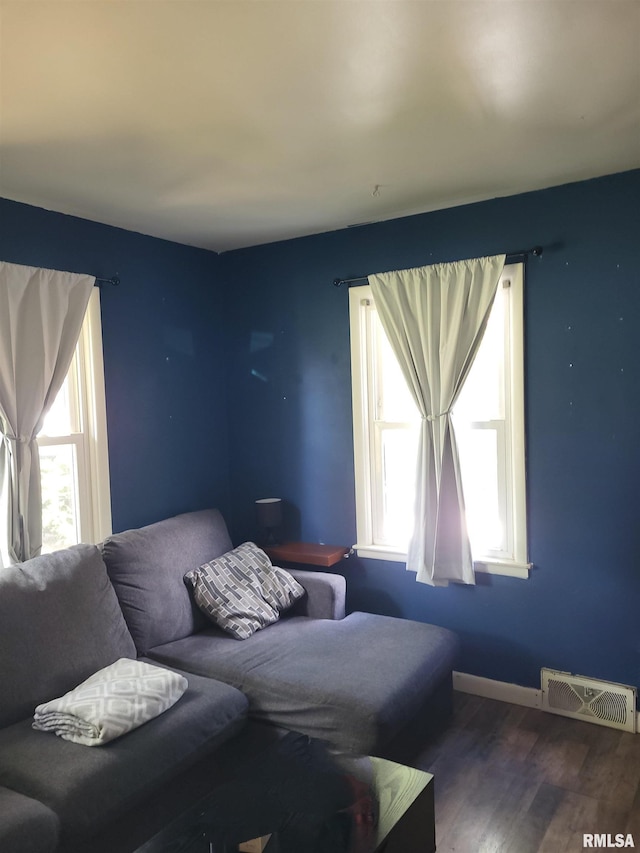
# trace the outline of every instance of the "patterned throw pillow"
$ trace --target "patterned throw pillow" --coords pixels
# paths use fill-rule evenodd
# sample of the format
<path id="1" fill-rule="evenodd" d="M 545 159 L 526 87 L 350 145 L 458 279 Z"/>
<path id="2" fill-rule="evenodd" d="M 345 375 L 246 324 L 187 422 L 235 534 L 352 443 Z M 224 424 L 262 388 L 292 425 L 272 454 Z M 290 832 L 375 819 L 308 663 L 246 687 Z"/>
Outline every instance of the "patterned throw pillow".
<path id="1" fill-rule="evenodd" d="M 278 620 L 281 613 L 306 594 L 304 588 L 284 569 L 273 566 L 268 556 L 252 542 L 247 542 L 186 574 L 183 579 L 193 590 L 194 600 L 203 613 L 220 627 L 238 639 L 246 639 L 256 631 Z"/>

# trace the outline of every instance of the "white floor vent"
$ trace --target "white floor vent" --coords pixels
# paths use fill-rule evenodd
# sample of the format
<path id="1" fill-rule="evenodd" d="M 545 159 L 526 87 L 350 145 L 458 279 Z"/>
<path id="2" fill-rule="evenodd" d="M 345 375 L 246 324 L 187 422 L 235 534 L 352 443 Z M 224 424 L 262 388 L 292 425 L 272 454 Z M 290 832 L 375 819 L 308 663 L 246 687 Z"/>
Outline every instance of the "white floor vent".
<path id="1" fill-rule="evenodd" d="M 636 689 L 628 686 L 579 676 L 543 668 L 541 672 L 542 702 L 542 709 L 556 714 L 636 733 Z"/>

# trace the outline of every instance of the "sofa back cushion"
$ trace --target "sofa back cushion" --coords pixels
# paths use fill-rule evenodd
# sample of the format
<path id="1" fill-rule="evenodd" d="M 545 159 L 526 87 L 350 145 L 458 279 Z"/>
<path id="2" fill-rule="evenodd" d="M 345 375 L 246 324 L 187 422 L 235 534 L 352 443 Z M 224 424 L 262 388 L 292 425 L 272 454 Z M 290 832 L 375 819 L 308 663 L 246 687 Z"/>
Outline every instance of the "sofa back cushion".
<path id="1" fill-rule="evenodd" d="M 94 544 L 77 546 L 3 569 L 0 573 L 0 671 L 2 675 L 0 686 L 0 727 L 33 715 L 36 705 L 62 695 L 95 672 L 122 657 L 136 657 L 135 647 L 125 622 L 99 550 Z"/>
<path id="2" fill-rule="evenodd" d="M 184 514 L 137 529 L 126 531 L 109 537 L 102 545 L 105 562 L 128 626 L 139 653 L 144 655 L 153 647 L 185 637 L 209 625 L 205 617 L 198 609 L 182 579 L 186 573 L 230 550 L 232 546 L 225 522 L 218 510 L 211 509 Z"/>

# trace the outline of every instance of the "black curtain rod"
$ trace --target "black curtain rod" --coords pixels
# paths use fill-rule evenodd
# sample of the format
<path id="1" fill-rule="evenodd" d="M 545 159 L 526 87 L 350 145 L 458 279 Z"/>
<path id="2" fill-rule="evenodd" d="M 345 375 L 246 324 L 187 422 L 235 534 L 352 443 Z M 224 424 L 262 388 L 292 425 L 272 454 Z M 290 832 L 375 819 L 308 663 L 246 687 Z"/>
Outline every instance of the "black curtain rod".
<path id="1" fill-rule="evenodd" d="M 519 258 L 525 258 L 531 255 L 538 257 L 543 254 L 543 246 L 535 246 L 531 248 L 507 253 L 506 256 L 505 263 L 512 263 Z M 364 276 L 349 278 L 334 278 L 333 283 L 334 287 L 339 287 L 345 284 L 350 285 L 359 282 L 368 282 L 368 277 Z"/>
<path id="2" fill-rule="evenodd" d="M 95 282 L 96 286 L 101 287 L 105 285 L 116 286 L 120 286 L 120 279 L 117 274 L 112 277 L 108 279 L 104 278 L 96 277 Z"/>

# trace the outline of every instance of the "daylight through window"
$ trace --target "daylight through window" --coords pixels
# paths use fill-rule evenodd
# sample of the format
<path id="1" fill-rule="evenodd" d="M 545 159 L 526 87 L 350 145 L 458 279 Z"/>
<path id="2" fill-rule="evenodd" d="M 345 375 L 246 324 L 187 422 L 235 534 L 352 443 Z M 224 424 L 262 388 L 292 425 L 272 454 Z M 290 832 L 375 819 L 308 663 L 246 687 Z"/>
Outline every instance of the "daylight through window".
<path id="1" fill-rule="evenodd" d="M 77 347 L 66 379 L 45 419 L 38 441 L 41 469 L 43 527 L 43 554 L 82 542 L 98 543 L 111 532 L 110 498 L 99 290 L 93 289 Z"/>
<path id="2" fill-rule="evenodd" d="M 528 573 L 526 531 L 523 360 L 523 264 L 511 264 L 504 268 L 483 340 L 468 378 L 452 410 L 460 458 L 468 529 L 476 570 L 527 577 Z M 377 315 L 369 285 L 350 288 L 350 304 L 358 554 L 363 556 L 406 561 L 407 545 L 413 529 L 416 461 L 419 423 L 419 414 Z"/>

